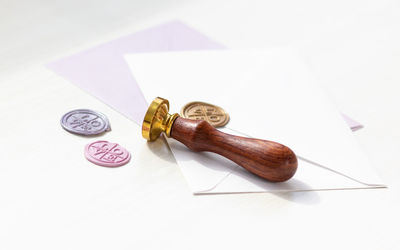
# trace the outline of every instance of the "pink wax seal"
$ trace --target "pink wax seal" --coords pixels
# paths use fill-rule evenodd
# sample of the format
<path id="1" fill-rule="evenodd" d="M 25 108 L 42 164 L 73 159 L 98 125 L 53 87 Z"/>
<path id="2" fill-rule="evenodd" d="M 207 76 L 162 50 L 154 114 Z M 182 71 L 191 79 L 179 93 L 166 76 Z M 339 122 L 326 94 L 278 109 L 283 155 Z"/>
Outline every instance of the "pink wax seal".
<path id="1" fill-rule="evenodd" d="M 111 143 L 107 141 L 97 141 L 86 145 L 85 150 L 85 157 L 91 162 L 97 165 L 108 167 L 116 167 L 121 166 L 129 162 L 131 156 L 129 152 L 125 149 L 119 145 L 115 143 Z"/>

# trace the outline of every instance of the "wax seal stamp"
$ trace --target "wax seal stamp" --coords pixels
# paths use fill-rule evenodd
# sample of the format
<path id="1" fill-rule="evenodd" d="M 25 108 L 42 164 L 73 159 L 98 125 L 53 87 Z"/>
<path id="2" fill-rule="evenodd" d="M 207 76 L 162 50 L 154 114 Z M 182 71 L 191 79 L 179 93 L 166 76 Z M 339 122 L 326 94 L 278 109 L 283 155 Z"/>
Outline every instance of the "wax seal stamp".
<path id="1" fill-rule="evenodd" d="M 288 147 L 276 142 L 259 139 L 236 136 L 224 133 L 216 129 L 203 119 L 193 120 L 180 117 L 177 113 L 173 114 L 169 114 L 169 101 L 158 96 L 150 105 L 145 115 L 142 127 L 142 136 L 149 141 L 154 141 L 164 132 L 167 136 L 175 139 L 194 151 L 206 151 L 218 154 L 230 160 L 254 174 L 271 182 L 280 182 L 288 180 L 293 177 L 297 169 L 297 158 L 293 151 Z"/>
<path id="2" fill-rule="evenodd" d="M 197 102 L 191 102 L 185 105 L 181 110 L 181 115 L 182 117 L 194 120 L 204 120 L 211 124 L 214 127 L 221 127 L 227 124 L 229 120 L 229 115 L 222 108 L 215 105 L 203 102 Z"/>
<path id="3" fill-rule="evenodd" d="M 79 109 L 68 112 L 62 116 L 61 120 L 61 124 L 64 129 L 72 133 L 83 135 L 97 135 L 110 130 L 109 122 L 105 115 L 88 109 Z"/>
<path id="4" fill-rule="evenodd" d="M 126 149 L 115 143 L 111 143 L 107 141 L 97 141 L 86 145 L 85 150 L 85 157 L 91 162 L 97 165 L 108 167 L 116 167 L 121 166 L 129 162 L 131 155 Z"/>

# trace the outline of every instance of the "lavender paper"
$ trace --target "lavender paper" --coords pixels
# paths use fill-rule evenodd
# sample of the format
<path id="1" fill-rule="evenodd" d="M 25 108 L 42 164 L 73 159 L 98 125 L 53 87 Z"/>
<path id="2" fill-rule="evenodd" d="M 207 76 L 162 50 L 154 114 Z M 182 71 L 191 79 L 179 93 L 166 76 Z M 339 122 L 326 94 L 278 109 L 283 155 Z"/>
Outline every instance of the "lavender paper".
<path id="1" fill-rule="evenodd" d="M 70 56 L 58 60 L 45 65 L 50 69 L 110 106 L 130 119 L 141 125 L 143 118 L 148 106 L 140 89 L 123 57 L 124 54 L 170 51 L 198 50 L 207 49 L 224 49 L 225 47 L 179 21 L 172 21 L 167 23 L 125 36 Z M 362 125 L 343 114 L 344 119 L 352 130 L 362 129 Z M 154 93 L 155 97 L 161 93 Z"/>
<path id="2" fill-rule="evenodd" d="M 47 67 L 92 95 L 96 97 L 130 119 L 141 125 L 147 105 L 143 95 L 123 58 L 123 54 L 169 51 L 194 50 L 209 49 L 222 49 L 223 46 L 178 21 L 173 21 L 111 41 L 62 59 L 49 63 Z M 155 97 L 160 93 L 154 93 Z"/>

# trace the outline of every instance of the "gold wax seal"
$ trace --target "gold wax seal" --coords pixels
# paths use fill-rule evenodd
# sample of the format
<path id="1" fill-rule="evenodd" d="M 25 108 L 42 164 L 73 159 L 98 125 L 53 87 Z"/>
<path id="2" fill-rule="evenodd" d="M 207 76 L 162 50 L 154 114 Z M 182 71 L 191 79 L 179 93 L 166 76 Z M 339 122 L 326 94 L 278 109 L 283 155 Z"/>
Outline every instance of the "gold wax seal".
<path id="1" fill-rule="evenodd" d="M 221 127 L 227 124 L 229 120 L 229 115 L 220 107 L 208 103 L 202 102 L 191 102 L 187 104 L 182 108 L 181 113 L 182 117 L 195 120 L 204 120 L 210 123 L 214 127 Z"/>

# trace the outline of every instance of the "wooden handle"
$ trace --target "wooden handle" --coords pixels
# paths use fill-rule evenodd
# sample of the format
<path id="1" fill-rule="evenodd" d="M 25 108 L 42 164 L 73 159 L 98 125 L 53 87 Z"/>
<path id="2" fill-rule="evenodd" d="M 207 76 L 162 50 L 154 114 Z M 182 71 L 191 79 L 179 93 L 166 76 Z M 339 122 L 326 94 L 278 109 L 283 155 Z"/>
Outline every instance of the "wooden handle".
<path id="1" fill-rule="evenodd" d="M 173 122 L 171 133 L 171 137 L 179 141 L 184 144 L 193 151 L 207 151 L 216 153 L 229 159 L 251 172 L 271 182 L 281 182 L 290 179 L 295 173 L 297 169 L 297 158 L 291 149 L 281 144 L 274 142 L 265 140 L 242 137 L 228 134 L 218 131 L 207 122 L 202 120 L 191 120 L 179 117 Z"/>

